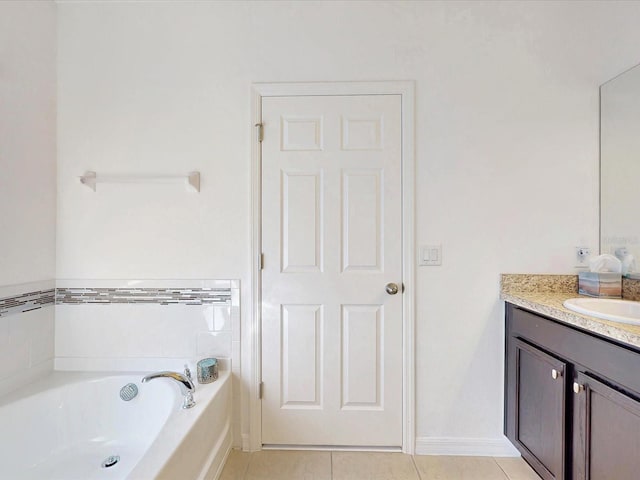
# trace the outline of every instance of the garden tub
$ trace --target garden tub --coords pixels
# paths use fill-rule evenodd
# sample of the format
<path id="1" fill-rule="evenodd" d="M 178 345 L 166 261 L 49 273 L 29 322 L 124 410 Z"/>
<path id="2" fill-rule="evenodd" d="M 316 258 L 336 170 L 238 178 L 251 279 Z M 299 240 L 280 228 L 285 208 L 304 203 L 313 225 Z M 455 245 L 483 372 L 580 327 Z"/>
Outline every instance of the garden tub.
<path id="1" fill-rule="evenodd" d="M 172 380 L 161 378 L 142 384 L 141 380 L 145 373 L 124 374 L 65 372 L 55 372 L 47 378 L 0 398 L 0 477 L 15 480 L 111 480 L 115 479 L 166 480 L 216 479 L 231 447 L 231 384 L 228 371 L 221 371 L 217 382 L 197 386 L 194 395 L 196 405 L 190 409 L 181 409 L 182 397 L 178 384 Z M 138 389 L 138 394 L 127 402 L 120 397 L 121 388 L 129 384 L 137 386 L 124 390 L 125 399 Z"/>

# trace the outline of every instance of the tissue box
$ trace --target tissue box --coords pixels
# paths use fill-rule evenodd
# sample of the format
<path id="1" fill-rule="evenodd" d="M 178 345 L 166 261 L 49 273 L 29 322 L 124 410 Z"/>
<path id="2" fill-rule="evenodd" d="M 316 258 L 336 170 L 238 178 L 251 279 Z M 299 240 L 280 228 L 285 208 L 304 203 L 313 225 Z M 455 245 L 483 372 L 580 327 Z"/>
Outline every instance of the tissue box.
<path id="1" fill-rule="evenodd" d="M 622 294 L 622 278 L 620 273 L 579 272 L 579 294 L 595 297 L 612 298 L 621 298 Z"/>

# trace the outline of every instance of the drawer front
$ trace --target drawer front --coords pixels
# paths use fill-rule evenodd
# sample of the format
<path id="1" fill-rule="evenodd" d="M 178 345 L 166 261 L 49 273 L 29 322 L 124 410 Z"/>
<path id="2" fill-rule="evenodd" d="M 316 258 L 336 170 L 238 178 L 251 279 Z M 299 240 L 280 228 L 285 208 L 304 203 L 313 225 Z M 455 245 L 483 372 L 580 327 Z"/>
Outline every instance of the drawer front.
<path id="1" fill-rule="evenodd" d="M 571 363 L 579 365 L 583 371 L 590 372 L 607 383 L 622 385 L 629 394 L 640 397 L 640 352 L 631 347 L 618 344 L 612 341 L 541 316 L 508 304 L 507 311 L 507 335 L 524 339 L 529 342 L 541 346 L 548 352 Z"/>

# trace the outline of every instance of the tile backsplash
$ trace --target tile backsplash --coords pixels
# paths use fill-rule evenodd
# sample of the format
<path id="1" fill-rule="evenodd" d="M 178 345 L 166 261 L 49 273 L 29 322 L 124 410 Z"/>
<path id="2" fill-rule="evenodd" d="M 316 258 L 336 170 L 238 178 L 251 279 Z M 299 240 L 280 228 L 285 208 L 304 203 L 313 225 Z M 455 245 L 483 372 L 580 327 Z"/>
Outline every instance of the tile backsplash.
<path id="1" fill-rule="evenodd" d="M 0 298 L 0 317 L 5 317 L 14 314 L 23 313 L 41 308 L 46 306 L 53 305 L 55 300 L 55 289 L 50 289 L 30 291 L 16 295 Z"/>
<path id="2" fill-rule="evenodd" d="M 54 296 L 55 280 L 0 287 L 0 396 L 46 375 L 53 369 L 54 359 Z"/>
<path id="3" fill-rule="evenodd" d="M 239 282 L 230 280 L 58 280 L 56 295 L 56 328 L 55 335 L 56 369 L 93 370 L 130 370 L 134 368 L 149 370 L 167 368 L 169 364 L 175 364 L 174 368 L 180 368 L 184 362 L 192 364 L 201 358 L 211 356 L 239 359 L 239 352 L 234 352 L 234 337 L 239 338 Z M 232 369 L 239 367 L 232 360 Z"/>
<path id="4" fill-rule="evenodd" d="M 0 287 L 0 383 L 15 375 L 28 377 L 29 370 L 43 362 L 55 363 L 57 369 L 90 370 L 111 370 L 154 369 L 156 364 L 166 369 L 168 363 L 193 362 L 206 356 L 224 357 L 235 361 L 234 370 L 239 368 L 240 325 L 239 310 L 239 281 L 230 280 L 51 280 L 49 281 Z"/>

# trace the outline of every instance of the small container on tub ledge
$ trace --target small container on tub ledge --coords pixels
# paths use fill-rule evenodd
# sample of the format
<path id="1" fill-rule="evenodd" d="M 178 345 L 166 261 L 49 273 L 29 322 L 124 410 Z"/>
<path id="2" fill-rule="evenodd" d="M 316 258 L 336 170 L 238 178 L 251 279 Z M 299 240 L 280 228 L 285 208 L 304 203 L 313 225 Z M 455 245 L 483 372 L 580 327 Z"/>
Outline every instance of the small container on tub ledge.
<path id="1" fill-rule="evenodd" d="M 216 358 L 207 358 L 200 360 L 197 364 L 197 375 L 198 383 L 202 384 L 206 384 L 215 381 L 218 377 L 218 362 Z"/>

